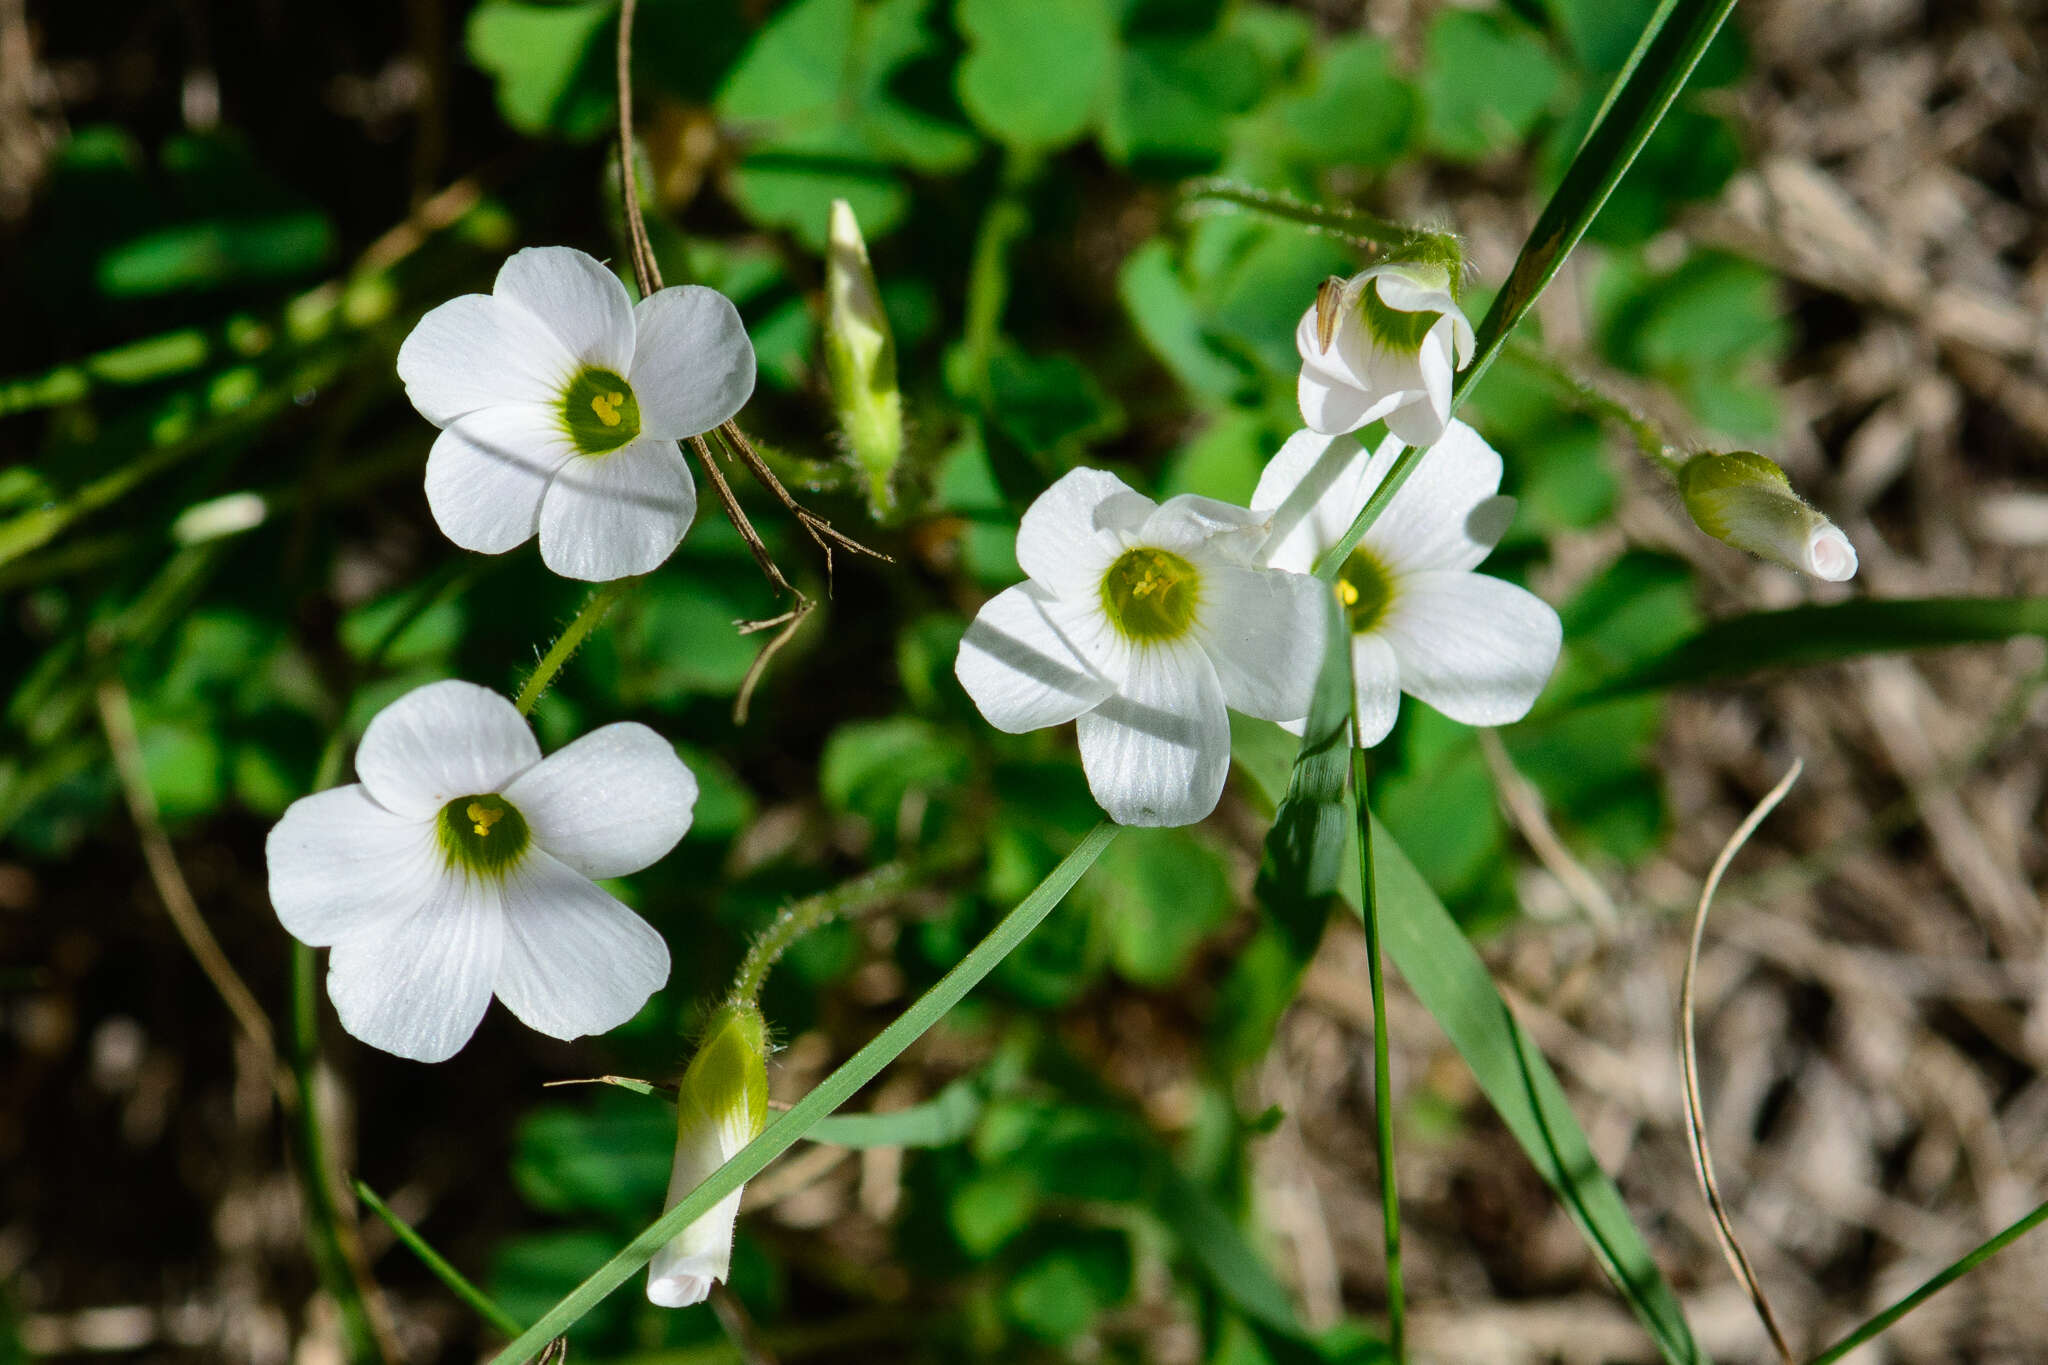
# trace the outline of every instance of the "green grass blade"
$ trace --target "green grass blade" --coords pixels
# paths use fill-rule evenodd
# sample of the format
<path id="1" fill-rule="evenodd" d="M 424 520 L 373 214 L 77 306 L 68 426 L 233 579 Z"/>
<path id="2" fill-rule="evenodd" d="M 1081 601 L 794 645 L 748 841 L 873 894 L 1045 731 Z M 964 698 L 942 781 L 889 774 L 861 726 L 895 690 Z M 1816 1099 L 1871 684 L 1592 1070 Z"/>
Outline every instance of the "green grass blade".
<path id="1" fill-rule="evenodd" d="M 2019 636 L 2048 636 L 2048 597 L 1864 600 L 1749 614 L 1714 623 L 1662 654 L 1593 689 L 1580 700 L 1599 700 L 1669 686 L 1726 680 L 1770 669 L 1818 665 L 1870 654 L 2002 641 Z"/>
<path id="2" fill-rule="evenodd" d="M 1831 1365 L 1886 1330 L 1941 1290 L 1973 1270 L 2009 1245 L 2048 1220 L 2048 1203 L 2044 1203 L 2028 1214 L 1932 1277 L 1897 1303 L 1872 1318 L 1835 1345 L 1815 1357 L 1810 1365 Z"/>
<path id="3" fill-rule="evenodd" d="M 915 1003 L 696 1188 L 555 1305 L 492 1360 L 492 1365 L 522 1365 L 644 1266 L 665 1243 L 814 1129 L 817 1123 L 849 1099 L 937 1022 L 1038 926 L 1114 839 L 1119 827 L 1105 821 L 1097 825 L 1055 869 L 984 938 Z"/>
<path id="4" fill-rule="evenodd" d="M 1491 365 L 1510 335 L 1586 232 L 1665 114 L 1734 6 L 1735 0 L 1669 0 L 1653 15 L 1558 188 L 1545 207 L 1475 335 L 1474 361 L 1456 377 L 1452 401 L 1454 409 Z M 1412 447 L 1403 451 L 1345 534 L 1316 564 L 1317 575 L 1330 580 L 1408 477 L 1423 451 Z"/>
<path id="5" fill-rule="evenodd" d="M 1380 1175 L 1390 1348 L 1396 1361 L 1405 1360 L 1405 1298 L 1402 1271 L 1400 1212 L 1395 1158 L 1389 1036 L 1383 968 L 1383 936 L 1372 856 L 1374 842 L 1369 836 L 1370 818 L 1368 757 L 1366 749 L 1356 747 L 1351 754 L 1353 781 L 1353 809 L 1359 835 L 1357 840 L 1361 917 L 1367 941 L 1369 986 L 1373 1013 L 1373 1054 L 1376 1151 Z"/>
<path id="6" fill-rule="evenodd" d="M 1303 738 L 1266 840 L 1254 894 L 1288 938 L 1289 946 L 1303 965 L 1314 952 L 1344 884 L 1348 818 L 1344 802 L 1350 760 L 1353 683 L 1349 629 L 1333 594 L 1326 596 L 1326 647 Z"/>
<path id="7" fill-rule="evenodd" d="M 383 1220 L 400 1241 L 454 1294 L 479 1315 L 508 1337 L 516 1336 L 520 1330 L 518 1322 L 458 1271 L 414 1229 L 387 1206 L 364 1181 L 357 1179 L 352 1183 L 358 1198 Z"/>
<path id="8" fill-rule="evenodd" d="M 1264 1261 L 1258 1256 L 1226 1209 L 1212 1195 L 1163 1161 L 1166 1168 L 1157 1207 L 1160 1217 L 1225 1300 L 1241 1313 L 1292 1340 L 1307 1341 L 1308 1335 L 1296 1315 L 1287 1294 Z"/>
<path id="9" fill-rule="evenodd" d="M 1617 1188 L 1598 1164 L 1557 1079 L 1541 1053 L 1517 1023 L 1471 943 L 1383 825 L 1373 821 L 1372 860 L 1383 944 L 1409 985 L 1470 1066 L 1485 1094 L 1547 1183 L 1554 1189 L 1603 1268 L 1653 1339 L 1661 1356 L 1674 1365 L 1692 1365 L 1705 1359 L 1691 1335 L 1678 1302 L 1636 1230 Z"/>

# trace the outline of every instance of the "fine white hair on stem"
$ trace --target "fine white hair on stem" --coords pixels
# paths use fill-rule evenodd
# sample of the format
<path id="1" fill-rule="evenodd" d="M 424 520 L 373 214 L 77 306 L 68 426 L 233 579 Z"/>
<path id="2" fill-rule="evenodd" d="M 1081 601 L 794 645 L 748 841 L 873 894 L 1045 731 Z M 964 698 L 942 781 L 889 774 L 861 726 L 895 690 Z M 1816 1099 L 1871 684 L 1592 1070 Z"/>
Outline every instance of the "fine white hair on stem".
<path id="1" fill-rule="evenodd" d="M 1729 865 L 1765 819 L 1787 795 L 1803 770 L 1803 760 L 1796 759 L 1782 779 L 1757 803 L 1722 848 L 1705 880 L 1694 918 L 1681 989 L 1681 1059 L 1688 1140 L 1701 1190 L 1711 1214 L 1723 1255 L 1754 1306 L 1784 1365 L 1796 1365 L 1797 1359 L 1787 1343 L 1764 1290 L 1735 1233 L 1718 1185 L 1708 1143 L 1699 1081 L 1695 1029 L 1695 981 L 1704 929 L 1714 896 Z"/>

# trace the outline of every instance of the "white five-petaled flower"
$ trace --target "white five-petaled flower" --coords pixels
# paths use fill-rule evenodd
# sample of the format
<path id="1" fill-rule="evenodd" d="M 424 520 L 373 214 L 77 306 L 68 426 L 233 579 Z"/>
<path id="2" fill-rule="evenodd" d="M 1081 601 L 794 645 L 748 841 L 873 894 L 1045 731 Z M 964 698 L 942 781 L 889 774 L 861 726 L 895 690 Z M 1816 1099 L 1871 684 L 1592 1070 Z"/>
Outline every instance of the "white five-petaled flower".
<path id="1" fill-rule="evenodd" d="M 538 534 L 543 562 L 563 576 L 597 582 L 651 571 L 671 554 L 694 517 L 697 491 L 676 441 L 713 429 L 737 413 L 753 391 L 756 369 L 753 347 L 730 299 L 700 285 L 666 288 L 633 305 L 621 281 L 599 261 L 572 248 L 550 247 L 517 251 L 502 266 L 491 294 L 460 296 L 426 313 L 399 350 L 398 369 L 414 407 L 442 430 L 429 455 L 425 483 L 430 508 L 443 532 L 466 550 L 504 553 Z"/>
<path id="2" fill-rule="evenodd" d="M 509 700 L 465 681 L 444 681 L 417 688 L 381 711 L 367 728 L 357 754 L 358 781 L 294 801 L 270 834 L 266 848 L 271 899 L 284 928 L 306 944 L 331 947 L 327 987 L 344 1028 L 367 1044 L 419 1061 L 444 1061 L 470 1039 L 494 993 L 527 1026 L 562 1040 L 608 1031 L 630 1018 L 667 979 L 670 956 L 660 933 L 592 881 L 636 872 L 664 856 L 688 829 L 698 784 L 667 742 L 643 725 L 619 722 L 594 731 L 544 759 L 529 726 Z"/>
<path id="3" fill-rule="evenodd" d="M 1054 483 L 1023 515 L 1016 555 L 1029 580 L 989 600 L 962 639 L 955 673 L 984 716 L 999 729 L 1015 734 L 1076 719 L 1082 761 L 1095 799 L 1114 820 L 1127 825 L 1185 825 L 1208 816 L 1220 797 L 1231 753 L 1226 707 L 1281 722 L 1305 718 L 1320 660 L 1325 612 L 1316 580 L 1263 568 L 1254 558 L 1267 535 L 1267 517 L 1212 499 L 1183 494 L 1158 505 L 1104 471 L 1079 468 Z"/>
<path id="4" fill-rule="evenodd" d="M 1352 635 L 1356 715 L 1360 744 L 1376 744 L 1393 728 L 1401 691 L 1417 697 L 1452 719 L 1471 725 L 1499 725 L 1525 716 L 1555 666 L 1561 643 L 1560 617 L 1546 603 L 1521 587 L 1473 571 L 1497 543 L 1512 518 L 1514 499 L 1498 496 L 1502 459 L 1470 426 L 1454 420 L 1394 496 L 1341 569 L 1335 587 Z M 1370 455 L 1353 435 L 1329 436 L 1303 430 L 1291 437 L 1265 469 L 1251 506 L 1272 518 L 1273 532 L 1261 558 L 1276 567 L 1307 573 L 1322 553 L 1338 543 L 1403 448 L 1403 439 L 1392 435 Z"/>
<path id="5" fill-rule="evenodd" d="M 1390 262 L 1368 268 L 1339 285 L 1333 280 L 1297 327 L 1297 347 L 1303 363 L 1298 382 L 1298 399 L 1304 422 L 1314 432 L 1328 435 L 1354 431 L 1378 419 L 1409 446 L 1429 446 L 1441 437 L 1448 423 L 1453 375 L 1471 362 L 1474 331 L 1454 298 L 1448 266 L 1422 262 Z"/>

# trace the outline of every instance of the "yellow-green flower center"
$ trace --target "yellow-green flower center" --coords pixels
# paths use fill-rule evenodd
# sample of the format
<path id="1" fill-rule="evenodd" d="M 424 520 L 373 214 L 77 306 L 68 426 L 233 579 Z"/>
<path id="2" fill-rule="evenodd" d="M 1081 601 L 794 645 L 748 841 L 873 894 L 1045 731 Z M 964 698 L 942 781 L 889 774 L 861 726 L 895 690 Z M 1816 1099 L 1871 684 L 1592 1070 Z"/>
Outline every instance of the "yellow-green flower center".
<path id="1" fill-rule="evenodd" d="M 1345 612 L 1350 631 L 1355 635 L 1369 633 L 1381 623 L 1394 597 L 1394 579 L 1384 566 L 1362 545 L 1353 551 L 1339 572 L 1334 588 L 1339 602 Z"/>
<path id="2" fill-rule="evenodd" d="M 1103 577 L 1101 589 L 1104 605 L 1112 624 L 1127 638 L 1142 641 L 1173 639 L 1185 633 L 1191 625 L 1200 599 L 1200 574 L 1191 562 L 1169 551 L 1153 548 L 1128 550 L 1113 563 Z"/>
<path id="3" fill-rule="evenodd" d="M 1366 282 L 1360 294 L 1359 305 L 1368 330 L 1382 347 L 1409 353 L 1417 352 L 1430 330 L 1444 316 L 1441 311 L 1408 311 L 1391 307 L 1380 294 L 1381 277 L 1376 276 Z M 1448 271 L 1418 265 L 1411 270 L 1412 281 L 1425 287 L 1447 288 L 1449 283 Z"/>
<path id="4" fill-rule="evenodd" d="M 563 421 L 578 450 L 586 456 L 604 455 L 637 439 L 641 429 L 640 409 L 631 386 L 624 378 L 611 371 L 592 368 L 581 371 L 567 387 L 562 402 Z"/>
<path id="5" fill-rule="evenodd" d="M 482 794 L 456 798 L 445 806 L 437 819 L 437 834 L 450 868 L 495 876 L 502 875 L 530 845 L 529 827 L 517 809 L 498 795 Z"/>

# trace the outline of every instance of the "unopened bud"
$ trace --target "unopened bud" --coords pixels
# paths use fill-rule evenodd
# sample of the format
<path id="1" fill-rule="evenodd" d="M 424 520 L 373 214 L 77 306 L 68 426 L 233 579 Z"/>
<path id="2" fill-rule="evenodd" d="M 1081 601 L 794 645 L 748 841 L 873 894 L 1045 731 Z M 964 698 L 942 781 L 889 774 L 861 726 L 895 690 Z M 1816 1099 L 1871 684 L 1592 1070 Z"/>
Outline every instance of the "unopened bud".
<path id="1" fill-rule="evenodd" d="M 848 202 L 838 198 L 831 207 L 827 268 L 827 313 L 824 341 L 827 374 L 840 423 L 855 462 L 867 479 L 870 509 L 879 520 L 891 512 L 895 505 L 894 472 L 904 450 L 904 432 L 894 344 L 859 225 Z"/>
<path id="2" fill-rule="evenodd" d="M 1793 489 L 1779 465 L 1755 452 L 1704 453 L 1691 458 L 1679 469 L 1678 486 L 1689 515 L 1700 529 L 1729 545 L 1806 574 L 1831 582 L 1845 581 L 1855 575 L 1859 562 L 1851 541 L 1828 518 L 1805 502 Z"/>
<path id="3" fill-rule="evenodd" d="M 715 1015 L 677 1089 L 678 1138 L 665 1208 L 673 1208 L 764 1129 L 767 1109 L 766 1028 L 758 1009 L 750 1004 L 727 1004 Z M 742 1188 L 733 1191 L 667 1243 L 649 1262 L 647 1297 L 659 1307 L 686 1307 L 705 1301 L 714 1283 L 727 1279 Z"/>

